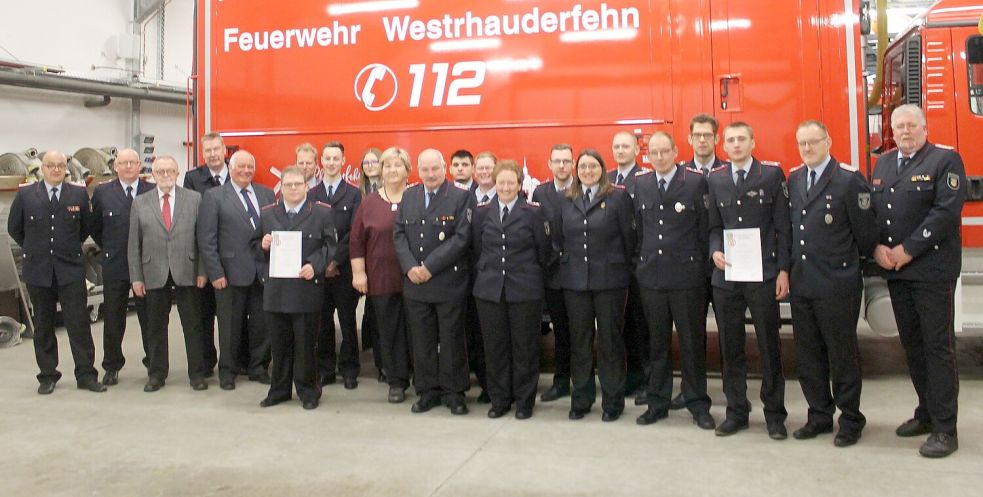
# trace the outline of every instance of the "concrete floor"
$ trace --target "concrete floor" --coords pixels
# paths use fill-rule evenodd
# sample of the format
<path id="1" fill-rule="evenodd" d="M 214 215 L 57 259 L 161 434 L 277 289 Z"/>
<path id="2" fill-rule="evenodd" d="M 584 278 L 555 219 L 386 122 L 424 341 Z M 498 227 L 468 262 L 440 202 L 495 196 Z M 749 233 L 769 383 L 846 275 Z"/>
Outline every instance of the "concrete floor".
<path id="1" fill-rule="evenodd" d="M 869 422 L 859 445 L 846 449 L 834 448 L 830 434 L 811 441 L 771 441 L 766 435 L 759 402 L 755 400 L 750 429 L 725 439 L 695 428 L 688 414 L 676 412 L 653 426 L 639 427 L 633 421 L 644 409 L 631 405 L 618 423 L 601 423 L 598 405 L 584 421 L 567 421 L 568 399 L 537 406 L 532 420 L 486 419 L 486 406 L 473 405 L 474 389 L 469 397 L 470 415 L 456 418 L 442 407 L 425 414 L 410 414 L 411 397 L 404 405 L 387 404 L 385 386 L 376 382 L 371 365 L 362 376 L 358 390 L 347 391 L 339 384 L 326 388 L 320 409 L 308 413 L 295 401 L 267 409 L 257 407 L 267 388 L 241 380 L 234 392 L 221 391 L 213 378 L 208 391 L 194 392 L 188 387 L 180 329 L 172 325 L 170 378 L 162 392 L 144 394 L 145 371 L 138 365 L 142 354 L 135 319 L 132 315 L 124 348 L 130 363 L 121 373 L 121 383 L 103 395 L 78 391 L 71 376 L 72 363 L 64 333 L 59 333 L 63 378 L 52 396 L 37 396 L 36 369 L 31 341 L 0 351 L 0 496 L 310 496 L 513 496 L 676 495 L 741 496 L 938 495 L 943 496 L 978 495 L 983 483 L 983 379 L 963 379 L 960 400 L 960 451 L 946 460 L 926 460 L 916 454 L 922 439 L 901 439 L 892 434 L 896 425 L 910 417 L 915 398 L 906 376 L 885 376 L 866 379 L 862 406 Z M 796 381 L 786 385 L 790 432 L 805 422 L 806 407 Z M 725 415 L 719 378 L 709 381 L 717 422 Z M 97 344 L 101 342 L 101 322 L 92 327 Z M 759 382 L 752 381 L 748 392 L 755 398 Z M 542 375 L 541 388 L 548 387 L 549 375 Z M 363 364 L 371 364 L 370 354 L 363 355 Z"/>

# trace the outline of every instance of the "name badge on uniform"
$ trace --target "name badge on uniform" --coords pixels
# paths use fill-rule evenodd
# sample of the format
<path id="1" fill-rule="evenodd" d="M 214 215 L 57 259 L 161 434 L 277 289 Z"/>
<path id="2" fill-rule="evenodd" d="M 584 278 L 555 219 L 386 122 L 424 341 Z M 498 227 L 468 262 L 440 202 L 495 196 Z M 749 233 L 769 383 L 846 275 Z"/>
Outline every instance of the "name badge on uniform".
<path id="1" fill-rule="evenodd" d="M 74 205 L 69 205 L 71 206 L 67 206 L 67 211 L 70 212 L 80 212 L 80 206 Z"/>
<path id="2" fill-rule="evenodd" d="M 827 213 L 824 218 L 825 222 L 825 223 L 829 225 L 833 223 L 833 218 L 831 214 Z"/>
<path id="3" fill-rule="evenodd" d="M 441 242 L 442 241 L 445 239 L 445 233 L 441 231 L 440 233 L 439 231 L 438 238 Z"/>
<path id="4" fill-rule="evenodd" d="M 681 213 L 685 210 L 685 206 L 680 202 L 676 202 L 674 208 L 677 213 Z"/>

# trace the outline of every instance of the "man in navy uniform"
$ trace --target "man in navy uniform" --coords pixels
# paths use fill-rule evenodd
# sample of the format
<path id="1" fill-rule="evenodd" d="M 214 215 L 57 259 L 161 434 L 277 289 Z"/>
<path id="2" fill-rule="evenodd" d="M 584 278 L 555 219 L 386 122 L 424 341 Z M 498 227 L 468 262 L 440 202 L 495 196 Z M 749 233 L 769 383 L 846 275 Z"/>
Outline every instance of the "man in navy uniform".
<path id="1" fill-rule="evenodd" d="M 206 274 L 215 292 L 220 341 L 219 374 L 220 387 L 224 390 L 234 390 L 237 373 L 237 359 L 243 355 L 249 355 L 248 374 L 250 380 L 266 384 L 270 382 L 267 366 L 269 359 L 269 341 L 263 313 L 263 288 L 254 254 L 254 246 L 260 239 L 259 213 L 262 208 L 274 202 L 274 192 L 268 188 L 253 183 L 256 165 L 254 155 L 244 150 L 239 150 L 231 157 L 229 166 L 230 178 L 223 186 L 206 191 L 200 205 L 196 235 Z"/>
<path id="2" fill-rule="evenodd" d="M 546 403 L 570 395 L 571 362 L 569 319 L 557 268 L 553 267 L 546 275 L 545 294 L 545 305 L 550 317 L 554 338 L 554 360 L 555 368 L 552 386 L 539 397 Z M 552 180 L 538 185 L 532 194 L 532 200 L 540 204 L 545 218 L 550 221 L 558 218 L 558 213 L 562 203 L 566 201 L 564 195 L 573 182 L 572 175 L 574 163 L 572 146 L 566 144 L 556 144 L 550 150 L 549 168 L 553 176 Z M 559 227 L 553 226 L 554 231 Z"/>
<path id="3" fill-rule="evenodd" d="M 955 357 L 954 310 L 955 286 L 961 270 L 961 212 L 965 199 L 965 169 L 960 155 L 950 149 L 928 143 L 925 114 L 917 105 L 901 105 L 891 114 L 891 125 L 898 148 L 879 157 L 872 177 L 873 205 L 877 220 L 879 242 L 874 251 L 875 260 L 885 271 L 901 342 L 906 352 L 909 371 L 919 401 L 913 417 L 897 428 L 897 436 L 906 437 L 931 434 L 919 450 L 924 457 L 945 457 L 957 450 L 958 371 Z"/>
<path id="4" fill-rule="evenodd" d="M 764 404 L 764 412 L 768 434 L 773 440 L 787 439 L 785 423 L 787 412 L 784 406 L 784 380 L 781 361 L 779 332 L 780 322 L 778 301 L 787 296 L 789 285 L 790 223 L 787 185 L 783 171 L 776 165 L 759 162 L 751 154 L 755 144 L 752 128 L 745 122 L 733 122 L 724 129 L 725 150 L 731 162 L 712 171 L 708 176 L 710 199 L 709 217 L 710 233 L 710 253 L 715 266 L 713 277 L 715 312 L 723 361 L 723 387 L 727 400 L 727 417 L 716 429 L 717 436 L 727 436 L 747 428 L 751 406 L 747 398 L 747 359 L 745 353 L 745 313 L 750 310 L 761 360 L 762 380 L 760 396 Z M 758 229 L 761 242 L 762 281 L 738 282 L 726 280 L 725 269 L 731 261 L 726 260 L 724 250 L 725 229 Z"/>
<path id="5" fill-rule="evenodd" d="M 791 307 L 798 375 L 803 392 L 809 406 L 807 423 L 792 434 L 797 439 L 809 439 L 832 431 L 835 408 L 840 408 L 839 431 L 833 441 L 836 446 L 844 447 L 856 444 L 866 421 L 859 408 L 862 383 L 858 351 L 857 330 L 863 287 L 861 268 L 862 260 L 870 256 L 876 240 L 869 188 L 866 181 L 855 168 L 840 163 L 830 156 L 831 139 L 824 124 L 815 120 L 808 120 L 799 125 L 795 138 L 804 164 L 790 171 L 789 185 L 793 236 L 790 279 Z"/>
<path id="6" fill-rule="evenodd" d="M 55 332 L 56 305 L 60 304 L 75 365 L 75 375 L 78 388 L 98 392 L 106 392 L 106 386 L 98 382 L 98 373 L 94 366 L 95 351 L 87 311 L 87 295 L 81 243 L 90 235 L 91 219 L 89 200 L 85 188 L 65 182 L 68 158 L 60 151 L 48 151 L 42 158 L 43 181 L 21 187 L 12 202 L 8 218 L 8 232 L 13 240 L 23 248 L 23 278 L 32 302 L 35 331 L 34 344 L 36 359 L 40 370 L 38 394 L 51 394 L 62 374 L 57 370 L 58 350 Z"/>
<path id="7" fill-rule="evenodd" d="M 473 192 L 478 188 L 478 184 L 474 179 L 474 157 L 472 153 L 465 149 L 461 149 L 454 152 L 451 158 L 450 168 L 452 177 L 455 183 L 467 190 Z"/>
<path id="8" fill-rule="evenodd" d="M 103 384 L 109 386 L 118 384 L 118 374 L 125 362 L 122 348 L 131 283 L 129 273 L 127 253 L 130 208 L 135 196 L 155 188 L 152 184 L 139 178 L 142 165 L 138 153 L 131 148 L 119 151 L 114 162 L 117 178 L 106 181 L 95 188 L 92 198 L 92 239 L 102 248 L 99 258 L 102 268 L 104 302 L 103 306 L 104 322 L 103 334 L 104 354 L 102 365 L 105 372 Z M 147 324 L 145 299 L 135 299 L 135 306 L 145 352 L 144 363 L 146 367 L 149 353 L 146 340 Z"/>
<path id="9" fill-rule="evenodd" d="M 345 389 L 355 389 L 360 371 L 359 346 L 357 332 L 356 311 L 359 295 L 352 285 L 352 272 L 349 256 L 349 239 L 352 222 L 362 199 L 359 189 L 347 183 L 341 173 L 345 162 L 344 147 L 340 142 L 330 141 L 322 149 L 321 162 L 323 173 L 323 180 L 308 193 L 312 200 L 331 205 L 338 236 L 338 247 L 325 269 L 325 301 L 322 310 L 317 349 L 321 385 L 335 383 L 336 370 L 343 376 Z M 340 352 L 335 351 L 335 335 L 334 316 L 336 309 L 342 336 Z"/>
<path id="10" fill-rule="evenodd" d="M 700 321 L 705 322 L 705 282 L 708 223 L 706 179 L 698 172 L 675 164 L 678 151 L 672 136 L 659 130 L 649 139 L 649 156 L 655 171 L 637 177 L 634 205 L 638 229 L 638 261 L 635 274 L 640 286 L 641 303 L 649 326 L 651 369 L 646 393 L 648 409 L 635 420 L 639 425 L 648 425 L 667 417 L 672 390 L 671 337 L 674 323 L 679 341 L 682 379 L 688 393 L 686 404 L 700 429 L 715 429 L 715 422 L 709 412 L 711 403 L 706 391 L 705 330 Z"/>
<path id="11" fill-rule="evenodd" d="M 202 154 L 205 164 L 185 173 L 183 187 L 203 195 L 209 189 L 225 184 L 229 177 L 229 171 L 225 160 L 226 148 L 222 135 L 211 132 L 202 136 L 201 140 Z M 212 376 L 218 360 L 218 355 L 215 343 L 215 331 L 216 303 L 214 290 L 210 283 L 206 283 L 205 287 L 200 292 L 202 329 L 201 333 L 203 340 L 202 348 L 204 373 L 206 378 Z"/>
<path id="12" fill-rule="evenodd" d="M 471 194 L 446 180 L 446 163 L 438 150 L 426 149 L 418 157 L 418 173 L 423 183 L 407 188 L 394 225 L 394 239 L 397 256 L 405 275 L 403 292 L 412 347 L 415 386 L 420 399 L 411 407 L 414 413 L 426 412 L 443 401 L 455 416 L 469 413 L 464 401 L 464 393 L 469 386 L 469 379 L 464 330 L 465 291 L 469 281 L 468 255 L 472 213 L 475 203 Z"/>

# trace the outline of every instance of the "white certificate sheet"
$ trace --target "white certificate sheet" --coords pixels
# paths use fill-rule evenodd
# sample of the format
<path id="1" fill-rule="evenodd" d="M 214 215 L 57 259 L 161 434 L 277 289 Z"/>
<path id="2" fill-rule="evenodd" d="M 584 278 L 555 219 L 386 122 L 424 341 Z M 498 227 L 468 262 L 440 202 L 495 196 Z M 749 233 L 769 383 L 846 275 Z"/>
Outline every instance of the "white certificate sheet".
<path id="1" fill-rule="evenodd" d="M 302 265 L 302 247 L 303 231 L 273 231 L 270 255 L 270 264 L 269 269 L 271 278 L 298 278 Z"/>
<path id="2" fill-rule="evenodd" d="M 723 229 L 724 245 L 724 254 L 727 264 L 725 271 L 725 280 L 737 282 L 763 282 L 763 276 L 760 228 L 747 228 L 745 229 Z"/>

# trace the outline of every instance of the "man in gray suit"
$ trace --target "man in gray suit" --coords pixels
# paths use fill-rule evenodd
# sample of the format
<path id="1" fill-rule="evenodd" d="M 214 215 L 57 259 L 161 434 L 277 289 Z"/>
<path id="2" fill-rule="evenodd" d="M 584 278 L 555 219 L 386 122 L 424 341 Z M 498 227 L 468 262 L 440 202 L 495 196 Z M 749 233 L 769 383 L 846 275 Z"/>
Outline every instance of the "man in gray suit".
<path id="1" fill-rule="evenodd" d="M 195 287 L 202 288 L 206 281 L 203 266 L 199 264 L 195 229 L 201 195 L 196 192 L 175 185 L 178 171 L 177 161 L 172 156 L 162 156 L 154 161 L 152 168 L 157 188 L 136 197 L 131 208 L 128 247 L 129 269 L 134 296 L 147 298 L 148 342 L 148 381 L 144 388 L 144 392 L 155 392 L 163 386 L 168 373 L 168 324 L 172 298 L 176 297 L 186 345 L 190 383 L 193 390 L 204 390 L 208 387 L 204 379 L 201 330 L 200 304 Z"/>
<path id="2" fill-rule="evenodd" d="M 255 157 L 247 151 L 241 150 L 233 154 L 230 160 L 230 180 L 223 185 L 206 191 L 202 198 L 198 219 L 197 237 L 207 277 L 215 290 L 220 343 L 219 366 L 220 387 L 224 390 L 235 389 L 236 360 L 247 346 L 249 353 L 249 380 L 270 384 L 270 378 L 266 369 L 269 361 L 270 343 L 264 324 L 263 305 L 263 286 L 260 280 L 253 249 L 260 239 L 260 210 L 274 202 L 274 192 L 268 188 L 251 183 L 255 175 Z"/>

